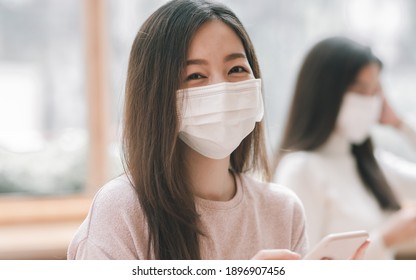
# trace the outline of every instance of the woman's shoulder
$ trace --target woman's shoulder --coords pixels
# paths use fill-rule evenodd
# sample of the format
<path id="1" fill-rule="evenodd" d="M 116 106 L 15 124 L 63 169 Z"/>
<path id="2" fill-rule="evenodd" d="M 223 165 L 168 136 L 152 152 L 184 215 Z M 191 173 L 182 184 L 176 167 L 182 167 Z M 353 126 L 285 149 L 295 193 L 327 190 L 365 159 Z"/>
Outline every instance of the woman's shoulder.
<path id="1" fill-rule="evenodd" d="M 140 231 L 143 227 L 143 216 L 138 210 L 139 204 L 138 197 L 134 189 L 127 176 L 122 175 L 106 183 L 96 194 L 91 205 L 88 215 L 78 230 L 70 244 L 68 251 L 68 259 L 100 259 L 102 258 L 107 259 L 118 258 L 125 259 L 138 258 L 133 252 L 135 247 L 134 236 L 131 231 Z M 121 247 L 117 245 L 118 244 L 124 244 Z"/>
<path id="2" fill-rule="evenodd" d="M 108 182 L 102 187 L 99 190 L 96 194 L 94 198 L 92 206 L 97 208 L 98 207 L 120 207 L 122 209 L 130 206 L 135 207 L 139 204 L 138 197 L 134 188 L 128 177 L 125 175 L 121 175 L 113 179 Z"/>
<path id="3" fill-rule="evenodd" d="M 280 238 L 287 238 L 285 247 L 295 251 L 303 254 L 307 245 L 304 228 L 305 224 L 305 214 L 303 205 L 295 192 L 285 186 L 270 182 L 265 182 L 257 179 L 246 174 L 242 174 L 240 177 L 245 189 L 245 194 L 246 211 L 253 211 L 258 218 L 257 223 L 271 229 L 276 229 Z M 276 237 L 272 237 L 274 241 Z"/>
<path id="4" fill-rule="evenodd" d="M 251 197 L 257 200 L 260 200 L 264 202 L 268 202 L 277 203 L 280 205 L 284 204 L 287 205 L 291 205 L 294 207 L 301 207 L 301 203 L 298 197 L 294 191 L 283 185 L 271 182 L 267 182 L 257 179 L 252 176 L 245 174 L 240 175 L 243 185 L 245 186 L 246 190 Z"/>
<path id="5" fill-rule="evenodd" d="M 116 195 L 120 197 L 122 199 L 128 199 L 132 196 L 131 195 L 136 193 L 133 184 L 131 180 L 126 174 L 122 174 L 117 177 L 114 178 L 103 185 L 97 194 L 104 197 L 110 195 Z"/>

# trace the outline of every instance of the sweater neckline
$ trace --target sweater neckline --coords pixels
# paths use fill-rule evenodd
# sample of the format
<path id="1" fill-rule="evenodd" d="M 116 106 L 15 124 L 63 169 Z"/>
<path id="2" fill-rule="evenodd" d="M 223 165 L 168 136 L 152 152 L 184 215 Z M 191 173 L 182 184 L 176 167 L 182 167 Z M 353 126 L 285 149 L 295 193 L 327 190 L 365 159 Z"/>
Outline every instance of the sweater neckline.
<path id="1" fill-rule="evenodd" d="M 244 192 L 243 188 L 243 184 L 241 176 L 235 173 L 233 173 L 236 185 L 236 192 L 235 194 L 230 200 L 226 201 L 219 201 L 209 200 L 198 197 L 195 196 L 195 200 L 196 206 L 200 206 L 200 207 L 208 209 L 221 210 L 226 210 L 231 209 L 239 205 L 243 198 L 243 194 Z"/>

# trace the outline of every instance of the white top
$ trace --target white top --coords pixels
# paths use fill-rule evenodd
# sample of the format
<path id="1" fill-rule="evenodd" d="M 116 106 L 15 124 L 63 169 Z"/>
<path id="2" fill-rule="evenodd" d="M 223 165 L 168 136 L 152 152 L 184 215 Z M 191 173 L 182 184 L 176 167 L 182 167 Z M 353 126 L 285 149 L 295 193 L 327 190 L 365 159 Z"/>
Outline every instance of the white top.
<path id="1" fill-rule="evenodd" d="M 391 213 L 384 211 L 380 208 L 376 199 L 365 187 L 359 175 L 354 158 L 350 151 L 350 143 L 342 136 L 335 132 L 322 147 L 314 151 L 309 152 L 301 151 L 288 154 L 282 159 L 274 176 L 274 181 L 289 187 L 297 193 L 304 205 L 306 216 L 306 227 L 311 249 L 327 234 L 355 230 L 367 230 L 370 234 L 371 243 L 366 253 L 366 259 L 390 259 L 394 258 L 394 252 L 386 248 L 380 235 L 380 228 Z M 399 193 L 411 189 L 416 190 L 416 166 L 403 161 L 395 158 L 396 162 L 391 161 L 392 155 L 382 154 L 377 159 L 387 179 L 395 191 L 400 188 Z M 415 131 L 406 126 L 402 131 L 416 144 Z"/>
<path id="2" fill-rule="evenodd" d="M 251 259 L 260 249 L 288 249 L 303 255 L 307 252 L 307 244 L 304 212 L 298 197 L 288 188 L 269 183 L 260 182 L 243 174 L 235 175 L 237 188 L 235 196 L 230 201 L 213 201 L 196 198 L 196 208 L 200 216 L 201 228 L 207 236 L 200 239 L 201 255 L 203 259 Z M 145 259 L 148 245 L 147 223 L 139 204 L 137 194 L 125 175 L 108 182 L 96 195 L 88 215 L 74 237 L 68 249 L 68 259 Z"/>

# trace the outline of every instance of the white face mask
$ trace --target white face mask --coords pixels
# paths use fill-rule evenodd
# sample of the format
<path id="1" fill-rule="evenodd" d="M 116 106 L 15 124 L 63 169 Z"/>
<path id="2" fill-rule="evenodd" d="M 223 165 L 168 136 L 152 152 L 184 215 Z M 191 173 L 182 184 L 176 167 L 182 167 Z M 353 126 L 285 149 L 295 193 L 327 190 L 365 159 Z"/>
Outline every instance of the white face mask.
<path id="1" fill-rule="evenodd" d="M 223 159 L 230 155 L 239 145 L 246 136 L 253 131 L 256 122 L 261 121 L 264 113 L 260 79 L 251 79 L 240 82 L 226 82 L 205 86 L 179 90 L 177 91 L 178 111 L 180 118 L 180 127 L 179 138 L 195 151 L 207 157 L 214 159 Z"/>
<path id="2" fill-rule="evenodd" d="M 350 143 L 356 144 L 360 144 L 369 137 L 371 129 L 378 121 L 381 113 L 382 105 L 382 101 L 379 95 L 371 96 L 366 96 L 353 92 L 349 92 L 344 95 L 343 100 L 337 120 L 336 127 L 337 125 L 337 131 L 347 138 Z"/>

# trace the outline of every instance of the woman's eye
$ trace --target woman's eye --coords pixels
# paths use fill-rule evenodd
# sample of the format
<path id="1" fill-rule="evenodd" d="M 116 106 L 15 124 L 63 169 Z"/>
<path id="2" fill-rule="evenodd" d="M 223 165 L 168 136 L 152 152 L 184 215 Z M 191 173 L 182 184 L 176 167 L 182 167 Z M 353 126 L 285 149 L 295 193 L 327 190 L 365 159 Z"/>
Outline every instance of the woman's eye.
<path id="1" fill-rule="evenodd" d="M 188 82 L 190 80 L 195 80 L 204 78 L 204 76 L 201 76 L 203 75 L 196 73 L 194 73 L 188 76 L 187 77 Z"/>
<path id="2" fill-rule="evenodd" d="M 248 72 L 245 70 L 246 69 L 240 66 L 236 66 L 232 68 L 229 72 L 230 74 L 235 73 L 239 73 Z"/>

